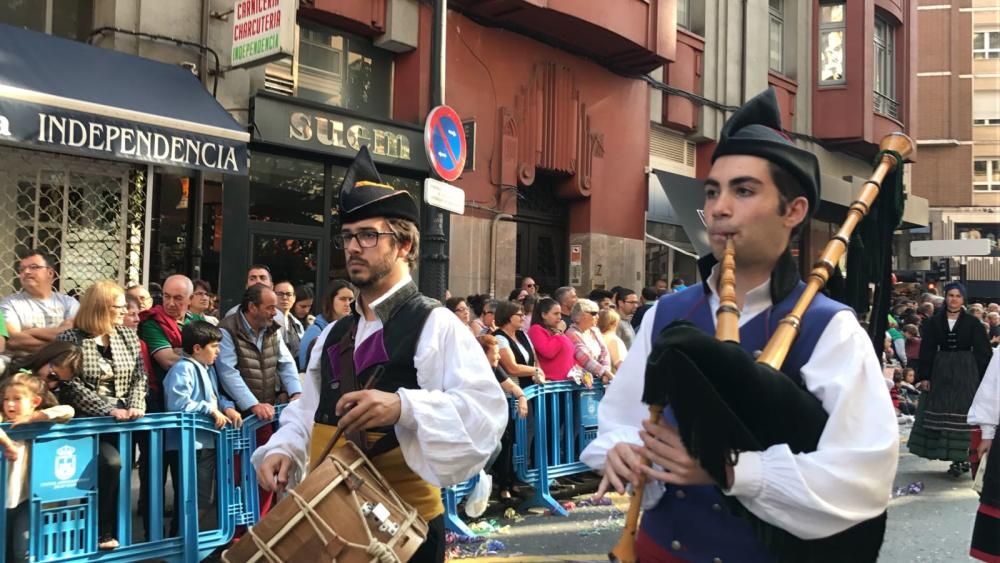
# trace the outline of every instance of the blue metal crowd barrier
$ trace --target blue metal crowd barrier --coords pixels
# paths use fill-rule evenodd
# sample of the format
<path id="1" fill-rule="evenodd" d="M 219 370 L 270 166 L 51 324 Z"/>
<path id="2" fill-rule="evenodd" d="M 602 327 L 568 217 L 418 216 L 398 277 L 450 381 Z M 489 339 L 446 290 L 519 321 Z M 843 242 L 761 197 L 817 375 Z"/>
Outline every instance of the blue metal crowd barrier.
<path id="1" fill-rule="evenodd" d="M 30 474 L 28 498 L 30 519 L 29 551 L 31 562 L 120 562 L 154 559 L 192 563 L 199 561 L 232 539 L 238 514 L 243 512 L 234 476 L 232 455 L 216 455 L 216 529 L 199 531 L 197 500 L 196 433 L 205 432 L 211 435 L 217 452 L 241 453 L 240 430 L 229 428 L 219 431 L 208 416 L 188 413 L 155 413 L 131 422 L 118 422 L 108 417 L 76 419 L 66 424 L 34 424 L 13 428 L 2 426 L 11 438 L 30 445 Z M 180 506 L 174 507 L 174 517 L 179 519 L 178 536 L 163 538 L 163 494 L 150 494 L 147 510 L 150 530 L 145 541 L 133 540 L 133 502 L 132 488 L 133 454 L 137 433 L 148 433 L 151 458 L 148 483 L 164 482 L 161 454 L 167 432 L 178 433 L 179 474 Z M 115 446 L 120 456 L 118 499 L 103 498 L 98 488 L 98 455 L 102 439 Z M 121 547 L 108 551 L 98 551 L 98 504 L 105 501 L 117 503 L 117 537 Z M 0 483 L 7 484 L 8 463 L 0 463 Z M 7 512 L 0 509 L 0 530 L 7 530 Z M 7 506 L 7 486 L 0 488 L 0 506 Z M 7 537 L 6 533 L 0 535 L 0 553 L 5 553 Z"/>
<path id="2" fill-rule="evenodd" d="M 445 526 L 447 530 L 466 536 L 474 537 L 479 536 L 469 528 L 461 517 L 458 512 L 458 505 L 475 487 L 478 484 L 479 478 L 478 474 L 472 478 L 460 484 L 448 487 L 442 489 L 442 497 L 445 510 Z"/>
<path id="3" fill-rule="evenodd" d="M 518 479 L 532 486 L 534 493 L 522 504 L 522 508 L 541 506 L 550 509 L 553 513 L 567 517 L 568 513 L 550 494 L 550 483 L 552 479 L 588 472 L 590 468 L 579 461 L 580 452 L 597 436 L 597 406 L 604 393 L 604 387 L 596 383 L 592 389 L 586 389 L 570 381 L 562 381 L 529 386 L 523 390 L 529 402 L 529 414 L 527 418 L 517 418 L 515 424 L 514 456 L 514 468 Z"/>

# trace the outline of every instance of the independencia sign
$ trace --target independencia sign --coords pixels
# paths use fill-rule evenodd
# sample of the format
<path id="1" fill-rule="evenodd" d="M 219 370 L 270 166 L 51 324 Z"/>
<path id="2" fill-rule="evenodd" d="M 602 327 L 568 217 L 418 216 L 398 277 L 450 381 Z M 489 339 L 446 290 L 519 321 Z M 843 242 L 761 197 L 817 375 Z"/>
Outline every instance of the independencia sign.
<path id="1" fill-rule="evenodd" d="M 233 15 L 233 45 L 231 51 L 231 64 L 233 68 L 238 68 L 266 63 L 285 56 L 291 56 L 294 50 L 294 37 L 298 0 L 236 0 Z"/>
<path id="2" fill-rule="evenodd" d="M 235 134 L 227 138 L 213 133 L 228 134 L 233 132 L 205 126 L 204 135 L 197 131 L 188 131 L 50 106 L 0 98 L 0 141 L 19 143 L 97 158 L 107 158 L 173 166 L 242 175 L 247 173 L 247 152 L 246 143 L 235 138 Z"/>
<path id="3" fill-rule="evenodd" d="M 423 146 L 423 132 L 418 126 L 401 123 L 370 120 L 328 107 L 296 104 L 269 94 L 257 94 L 253 101 L 253 130 L 256 140 L 300 149 L 353 158 L 362 145 L 367 145 L 374 161 L 426 173 L 429 169 Z"/>

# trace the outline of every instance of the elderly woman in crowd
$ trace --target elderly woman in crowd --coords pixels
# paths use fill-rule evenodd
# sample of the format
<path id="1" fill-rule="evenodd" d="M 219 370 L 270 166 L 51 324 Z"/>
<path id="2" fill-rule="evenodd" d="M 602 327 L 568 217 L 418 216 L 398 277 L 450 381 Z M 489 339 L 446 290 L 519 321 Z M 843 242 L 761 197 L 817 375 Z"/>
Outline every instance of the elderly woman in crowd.
<path id="1" fill-rule="evenodd" d="M 588 299 L 580 299 L 573 307 L 571 313 L 572 324 L 566 331 L 567 336 L 573 341 L 575 348 L 575 362 L 584 372 L 582 383 L 589 388 L 595 379 L 600 379 L 603 384 L 607 385 L 613 377 L 609 352 L 599 331 L 596 326 L 599 309 L 596 303 Z"/>
<path id="2" fill-rule="evenodd" d="M 548 381 L 563 381 L 569 379 L 569 374 L 575 365 L 574 353 L 575 349 L 573 342 L 564 333 L 565 328 L 561 316 L 561 308 L 558 302 L 551 298 L 542 298 L 534 308 L 531 325 L 528 334 L 536 353 L 539 364 Z"/>
<path id="3" fill-rule="evenodd" d="M 620 321 L 620 317 L 614 309 L 606 309 L 600 311 L 597 322 L 597 326 L 601 334 L 609 353 L 612 372 L 616 373 L 620 365 L 624 361 L 627 349 L 623 340 L 618 336 L 617 331 Z"/>
<path id="4" fill-rule="evenodd" d="M 79 311 L 74 321 L 74 327 L 60 334 L 57 340 L 75 343 L 82 349 L 82 368 L 79 376 L 66 383 L 60 396 L 61 402 L 73 406 L 79 416 L 110 416 L 119 421 L 133 420 L 144 415 L 147 380 L 138 337 L 135 331 L 123 326 L 127 305 L 123 289 L 112 281 L 99 281 L 86 290 L 81 299 Z M 115 549 L 119 544 L 116 537 L 118 520 L 117 502 L 121 461 L 117 447 L 117 438 L 112 435 L 101 435 L 98 460 L 98 478 L 99 500 L 98 505 L 99 549 Z"/>
<path id="5" fill-rule="evenodd" d="M 200 315 L 207 321 L 214 325 L 218 325 L 219 319 L 210 315 L 212 308 L 212 294 L 211 285 L 205 280 L 198 279 L 193 281 L 193 292 L 189 306 L 189 311 L 194 314 Z"/>
<path id="6" fill-rule="evenodd" d="M 299 345 L 298 362 L 300 371 L 306 370 L 311 352 L 316 339 L 327 325 L 351 314 L 351 307 L 355 298 L 355 288 L 350 282 L 340 279 L 332 281 L 327 291 L 326 298 L 323 303 L 322 313 L 314 318 L 314 322 L 306 329 L 301 338 Z"/>

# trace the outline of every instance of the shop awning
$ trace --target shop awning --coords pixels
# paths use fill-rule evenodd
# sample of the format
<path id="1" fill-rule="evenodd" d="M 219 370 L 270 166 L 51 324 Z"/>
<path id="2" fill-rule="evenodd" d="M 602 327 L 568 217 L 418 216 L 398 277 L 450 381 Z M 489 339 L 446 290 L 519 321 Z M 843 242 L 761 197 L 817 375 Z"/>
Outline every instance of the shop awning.
<path id="1" fill-rule="evenodd" d="M 647 232 L 645 235 L 646 242 L 663 246 L 672 249 L 677 252 L 695 259 L 695 260 L 699 259 L 699 256 L 693 252 L 693 248 L 685 249 L 682 244 L 668 242 L 654 236 Z"/>
<path id="2" fill-rule="evenodd" d="M 0 23 L 0 141 L 89 156 L 238 174 L 247 174 L 247 145 L 250 135 L 214 99 L 191 72 L 181 67 L 18 28 Z"/>
<path id="3" fill-rule="evenodd" d="M 702 256 L 711 252 L 707 229 L 702 217 L 704 195 L 703 182 L 697 179 L 655 169 L 650 178 L 651 185 L 647 218 L 650 221 L 672 224 L 681 226 L 693 245 L 696 253 Z M 655 190 L 658 183 L 659 191 Z"/>

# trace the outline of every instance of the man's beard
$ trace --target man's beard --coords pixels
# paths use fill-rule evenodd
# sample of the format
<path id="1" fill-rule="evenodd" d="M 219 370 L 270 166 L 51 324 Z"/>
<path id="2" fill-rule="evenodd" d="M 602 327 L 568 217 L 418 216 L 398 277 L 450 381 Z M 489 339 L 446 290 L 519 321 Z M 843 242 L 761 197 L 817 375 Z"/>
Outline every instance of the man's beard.
<path id="1" fill-rule="evenodd" d="M 350 268 L 350 264 L 348 264 L 348 276 L 350 280 L 356 287 L 361 288 L 371 287 L 391 273 L 393 264 L 393 252 L 389 252 L 375 261 L 365 261 L 367 268 L 367 273 L 353 273 Z"/>

